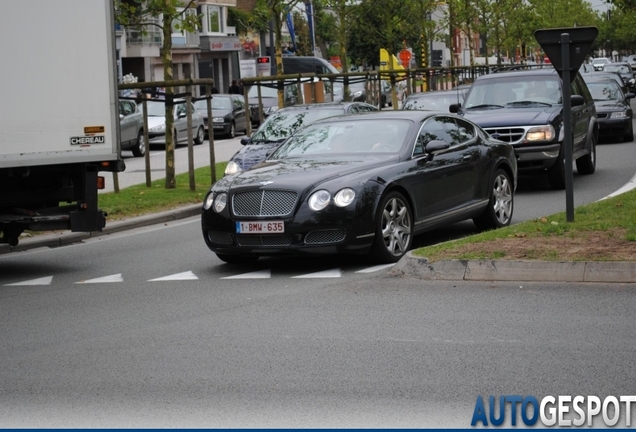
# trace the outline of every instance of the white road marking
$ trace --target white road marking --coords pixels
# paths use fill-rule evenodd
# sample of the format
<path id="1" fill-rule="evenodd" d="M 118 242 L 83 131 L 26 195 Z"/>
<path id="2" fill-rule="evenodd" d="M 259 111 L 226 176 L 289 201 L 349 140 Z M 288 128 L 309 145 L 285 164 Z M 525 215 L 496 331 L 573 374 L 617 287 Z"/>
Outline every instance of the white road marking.
<path id="1" fill-rule="evenodd" d="M 5 284 L 5 286 L 24 286 L 45 285 L 50 285 L 52 281 L 53 277 L 54 276 L 48 276 L 46 277 L 40 278 L 9 284 Z"/>
<path id="2" fill-rule="evenodd" d="M 342 271 L 338 268 L 336 269 L 326 270 L 324 271 L 307 274 L 298 276 L 294 276 L 291 278 L 338 278 L 342 276 Z"/>
<path id="3" fill-rule="evenodd" d="M 184 272 L 167 276 L 162 277 L 153 279 L 150 279 L 149 282 L 156 281 L 164 281 L 187 280 L 198 280 L 199 278 L 191 271 L 186 271 L 188 272 Z"/>
<path id="4" fill-rule="evenodd" d="M 382 265 L 379 265 L 360 270 L 355 272 L 356 273 L 371 273 L 392 267 L 396 264 L 386 264 Z"/>
<path id="5" fill-rule="evenodd" d="M 223 277 L 220 279 L 262 279 L 271 278 L 271 270 L 260 270 L 262 271 L 258 271 L 237 275 L 233 276 Z"/>
<path id="6" fill-rule="evenodd" d="M 101 283 L 116 283 L 123 282 L 123 278 L 121 273 L 117 274 L 87 280 L 76 282 L 74 283 L 77 284 Z"/>

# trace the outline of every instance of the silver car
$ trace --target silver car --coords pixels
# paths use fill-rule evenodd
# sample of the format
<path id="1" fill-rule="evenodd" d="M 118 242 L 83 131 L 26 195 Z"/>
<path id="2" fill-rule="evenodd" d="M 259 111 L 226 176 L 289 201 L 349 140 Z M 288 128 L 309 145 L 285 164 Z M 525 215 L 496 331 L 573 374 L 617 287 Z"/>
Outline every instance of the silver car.
<path id="1" fill-rule="evenodd" d="M 165 122 L 165 102 L 162 100 L 149 100 L 147 103 L 149 144 L 165 144 L 166 127 Z M 186 100 L 174 100 L 174 114 L 173 133 L 175 145 L 183 144 L 187 144 L 188 140 L 187 113 Z M 192 133 L 195 144 L 203 144 L 205 137 L 204 119 L 191 103 Z"/>
<path id="2" fill-rule="evenodd" d="M 144 157 L 147 146 L 144 139 L 143 128 L 143 114 L 141 110 L 133 100 L 127 100 L 121 99 L 119 103 L 120 131 L 121 137 L 121 150 L 131 150 L 135 157 Z"/>

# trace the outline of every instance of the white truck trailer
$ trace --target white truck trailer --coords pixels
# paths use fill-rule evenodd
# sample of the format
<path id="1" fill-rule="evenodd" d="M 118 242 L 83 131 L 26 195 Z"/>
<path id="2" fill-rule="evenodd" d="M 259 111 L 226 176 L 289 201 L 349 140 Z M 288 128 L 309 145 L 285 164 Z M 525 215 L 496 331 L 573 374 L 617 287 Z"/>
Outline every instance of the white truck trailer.
<path id="1" fill-rule="evenodd" d="M 120 155 L 115 28 L 112 0 L 33 0 L 28 2 L 4 1 L 0 18 L 0 50 L 4 64 L 0 78 L 0 243 L 17 244 L 20 235 L 24 230 L 39 231 L 43 230 L 100 231 L 105 225 L 106 214 L 98 208 L 98 189 L 105 179 L 98 173 L 123 171 L 125 167 Z"/>

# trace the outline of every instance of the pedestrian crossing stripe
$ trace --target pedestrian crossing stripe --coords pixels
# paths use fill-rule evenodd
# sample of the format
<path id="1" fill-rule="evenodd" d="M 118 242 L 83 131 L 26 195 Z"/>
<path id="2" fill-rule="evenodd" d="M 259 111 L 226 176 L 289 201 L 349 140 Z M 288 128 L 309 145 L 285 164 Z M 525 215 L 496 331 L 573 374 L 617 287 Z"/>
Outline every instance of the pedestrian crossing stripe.
<path id="1" fill-rule="evenodd" d="M 46 285 L 50 285 L 52 281 L 53 277 L 54 276 L 46 276 L 48 277 L 44 277 L 25 281 L 14 283 L 9 284 L 5 284 L 5 286 L 27 286 Z"/>
<path id="2" fill-rule="evenodd" d="M 80 284 L 103 283 L 118 283 L 123 282 L 123 278 L 121 273 L 117 274 L 87 280 L 76 282 L 74 283 L 76 284 Z"/>
<path id="3" fill-rule="evenodd" d="M 150 279 L 149 282 L 160 281 L 165 281 L 188 280 L 198 280 L 199 278 L 191 271 L 186 271 L 188 272 L 184 272 L 167 276 L 157 278 L 153 279 Z"/>
<path id="4" fill-rule="evenodd" d="M 257 271 L 238 275 L 223 277 L 220 279 L 262 279 L 271 278 L 271 270 L 259 270 L 261 271 Z"/>
<path id="5" fill-rule="evenodd" d="M 338 268 L 337 269 L 333 269 L 312 273 L 298 276 L 294 276 L 291 278 L 338 278 L 342 276 L 342 271 Z"/>

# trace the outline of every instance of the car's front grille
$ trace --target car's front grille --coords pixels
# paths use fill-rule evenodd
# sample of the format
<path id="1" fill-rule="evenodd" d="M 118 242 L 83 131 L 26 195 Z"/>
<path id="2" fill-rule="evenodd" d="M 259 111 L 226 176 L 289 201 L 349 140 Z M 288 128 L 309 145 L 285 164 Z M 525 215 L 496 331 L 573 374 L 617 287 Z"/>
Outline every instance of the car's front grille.
<path id="1" fill-rule="evenodd" d="M 233 195 L 232 200 L 232 211 L 235 216 L 274 216 L 279 217 L 291 215 L 297 200 L 297 193 L 293 191 L 277 190 L 252 190 L 254 191 L 242 192 Z"/>
<path id="2" fill-rule="evenodd" d="M 346 233 L 346 229 L 328 229 L 324 230 L 320 230 L 312 231 L 307 234 L 305 238 L 305 244 L 325 244 L 341 242 L 345 239 Z"/>
<path id="3" fill-rule="evenodd" d="M 498 140 L 510 143 L 515 143 L 521 141 L 525 135 L 527 129 L 523 127 L 515 127 L 511 128 L 484 128 L 489 134 Z"/>
<path id="4" fill-rule="evenodd" d="M 240 246 L 261 247 L 274 247 L 287 246 L 291 245 L 292 240 L 292 236 L 288 234 L 261 235 L 247 234 L 237 234 L 236 237 L 237 244 Z"/>

